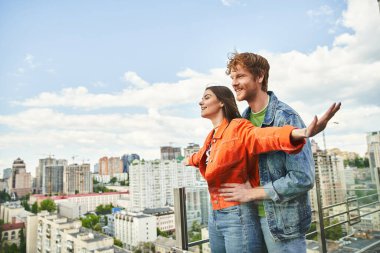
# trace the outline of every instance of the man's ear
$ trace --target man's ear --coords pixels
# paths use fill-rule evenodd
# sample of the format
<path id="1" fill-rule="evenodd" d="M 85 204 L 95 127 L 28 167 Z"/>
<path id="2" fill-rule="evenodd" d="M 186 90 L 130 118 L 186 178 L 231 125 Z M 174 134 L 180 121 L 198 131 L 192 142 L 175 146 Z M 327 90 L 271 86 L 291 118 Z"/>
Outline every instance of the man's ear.
<path id="1" fill-rule="evenodd" d="M 262 83 L 264 78 L 264 75 L 260 76 L 257 78 L 257 79 L 259 83 Z"/>

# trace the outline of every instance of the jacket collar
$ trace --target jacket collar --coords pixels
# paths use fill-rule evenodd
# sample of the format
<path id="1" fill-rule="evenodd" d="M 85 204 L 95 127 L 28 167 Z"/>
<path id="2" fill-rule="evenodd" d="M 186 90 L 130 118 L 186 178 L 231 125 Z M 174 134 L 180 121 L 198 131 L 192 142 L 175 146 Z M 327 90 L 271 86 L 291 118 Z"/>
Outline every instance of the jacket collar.
<path id="1" fill-rule="evenodd" d="M 215 133 L 213 138 L 218 139 L 220 139 L 222 136 L 225 130 L 228 126 L 230 122 L 225 118 L 224 118 L 217 130 L 216 133 Z"/>
<path id="2" fill-rule="evenodd" d="M 269 101 L 266 113 L 262 125 L 266 125 L 267 126 L 272 125 L 273 121 L 274 121 L 275 113 L 278 102 L 278 100 L 274 93 L 272 91 L 268 91 L 267 93 L 269 96 Z M 242 117 L 249 120 L 251 111 L 250 107 L 248 106 L 244 111 L 242 115 Z"/>

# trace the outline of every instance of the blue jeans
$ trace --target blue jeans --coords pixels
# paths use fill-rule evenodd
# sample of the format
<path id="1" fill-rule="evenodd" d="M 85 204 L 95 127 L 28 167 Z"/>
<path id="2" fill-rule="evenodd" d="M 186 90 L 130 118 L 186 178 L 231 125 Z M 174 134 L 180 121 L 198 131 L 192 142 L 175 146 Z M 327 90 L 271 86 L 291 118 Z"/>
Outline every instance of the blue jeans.
<path id="1" fill-rule="evenodd" d="M 211 252 L 216 253 L 249 253 L 253 252 L 257 253 L 266 252 L 262 233 L 260 226 L 256 205 L 252 202 L 251 202 L 218 210 L 210 210 L 208 229 L 209 231 L 210 244 Z"/>
<path id="2" fill-rule="evenodd" d="M 306 240 L 304 235 L 302 236 L 290 239 L 278 241 L 275 241 L 269 229 L 268 223 L 266 217 L 262 217 L 264 218 L 260 218 L 261 227 L 265 242 L 268 252 L 273 253 L 295 253 L 293 252 L 302 253 L 306 253 Z"/>

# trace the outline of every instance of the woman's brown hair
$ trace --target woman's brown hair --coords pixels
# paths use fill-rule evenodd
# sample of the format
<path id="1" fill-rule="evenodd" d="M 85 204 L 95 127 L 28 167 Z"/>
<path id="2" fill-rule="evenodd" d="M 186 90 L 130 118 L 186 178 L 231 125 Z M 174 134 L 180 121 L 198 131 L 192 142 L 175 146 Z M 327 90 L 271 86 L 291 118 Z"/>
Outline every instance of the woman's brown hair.
<path id="1" fill-rule="evenodd" d="M 223 108 L 223 112 L 224 116 L 228 121 L 229 122 L 233 119 L 237 118 L 241 118 L 241 116 L 238 109 L 235 98 L 231 90 L 228 88 L 224 86 L 211 86 L 206 88 L 206 90 L 210 90 L 214 93 L 218 100 L 224 104 Z"/>

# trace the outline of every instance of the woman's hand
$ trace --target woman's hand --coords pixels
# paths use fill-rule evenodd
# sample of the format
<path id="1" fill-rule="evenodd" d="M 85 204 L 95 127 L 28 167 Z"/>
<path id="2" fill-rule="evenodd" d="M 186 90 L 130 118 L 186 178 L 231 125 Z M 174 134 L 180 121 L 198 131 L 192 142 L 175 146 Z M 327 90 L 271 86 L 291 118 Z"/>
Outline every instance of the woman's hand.
<path id="1" fill-rule="evenodd" d="M 319 119 L 318 119 L 316 115 L 310 125 L 306 128 L 298 129 L 294 129 L 291 134 L 291 141 L 294 142 L 300 141 L 306 138 L 312 137 L 316 135 L 325 129 L 327 124 L 329 121 L 341 107 L 341 103 L 339 102 L 340 103 L 335 103 L 331 106 L 330 107 L 323 116 Z"/>

